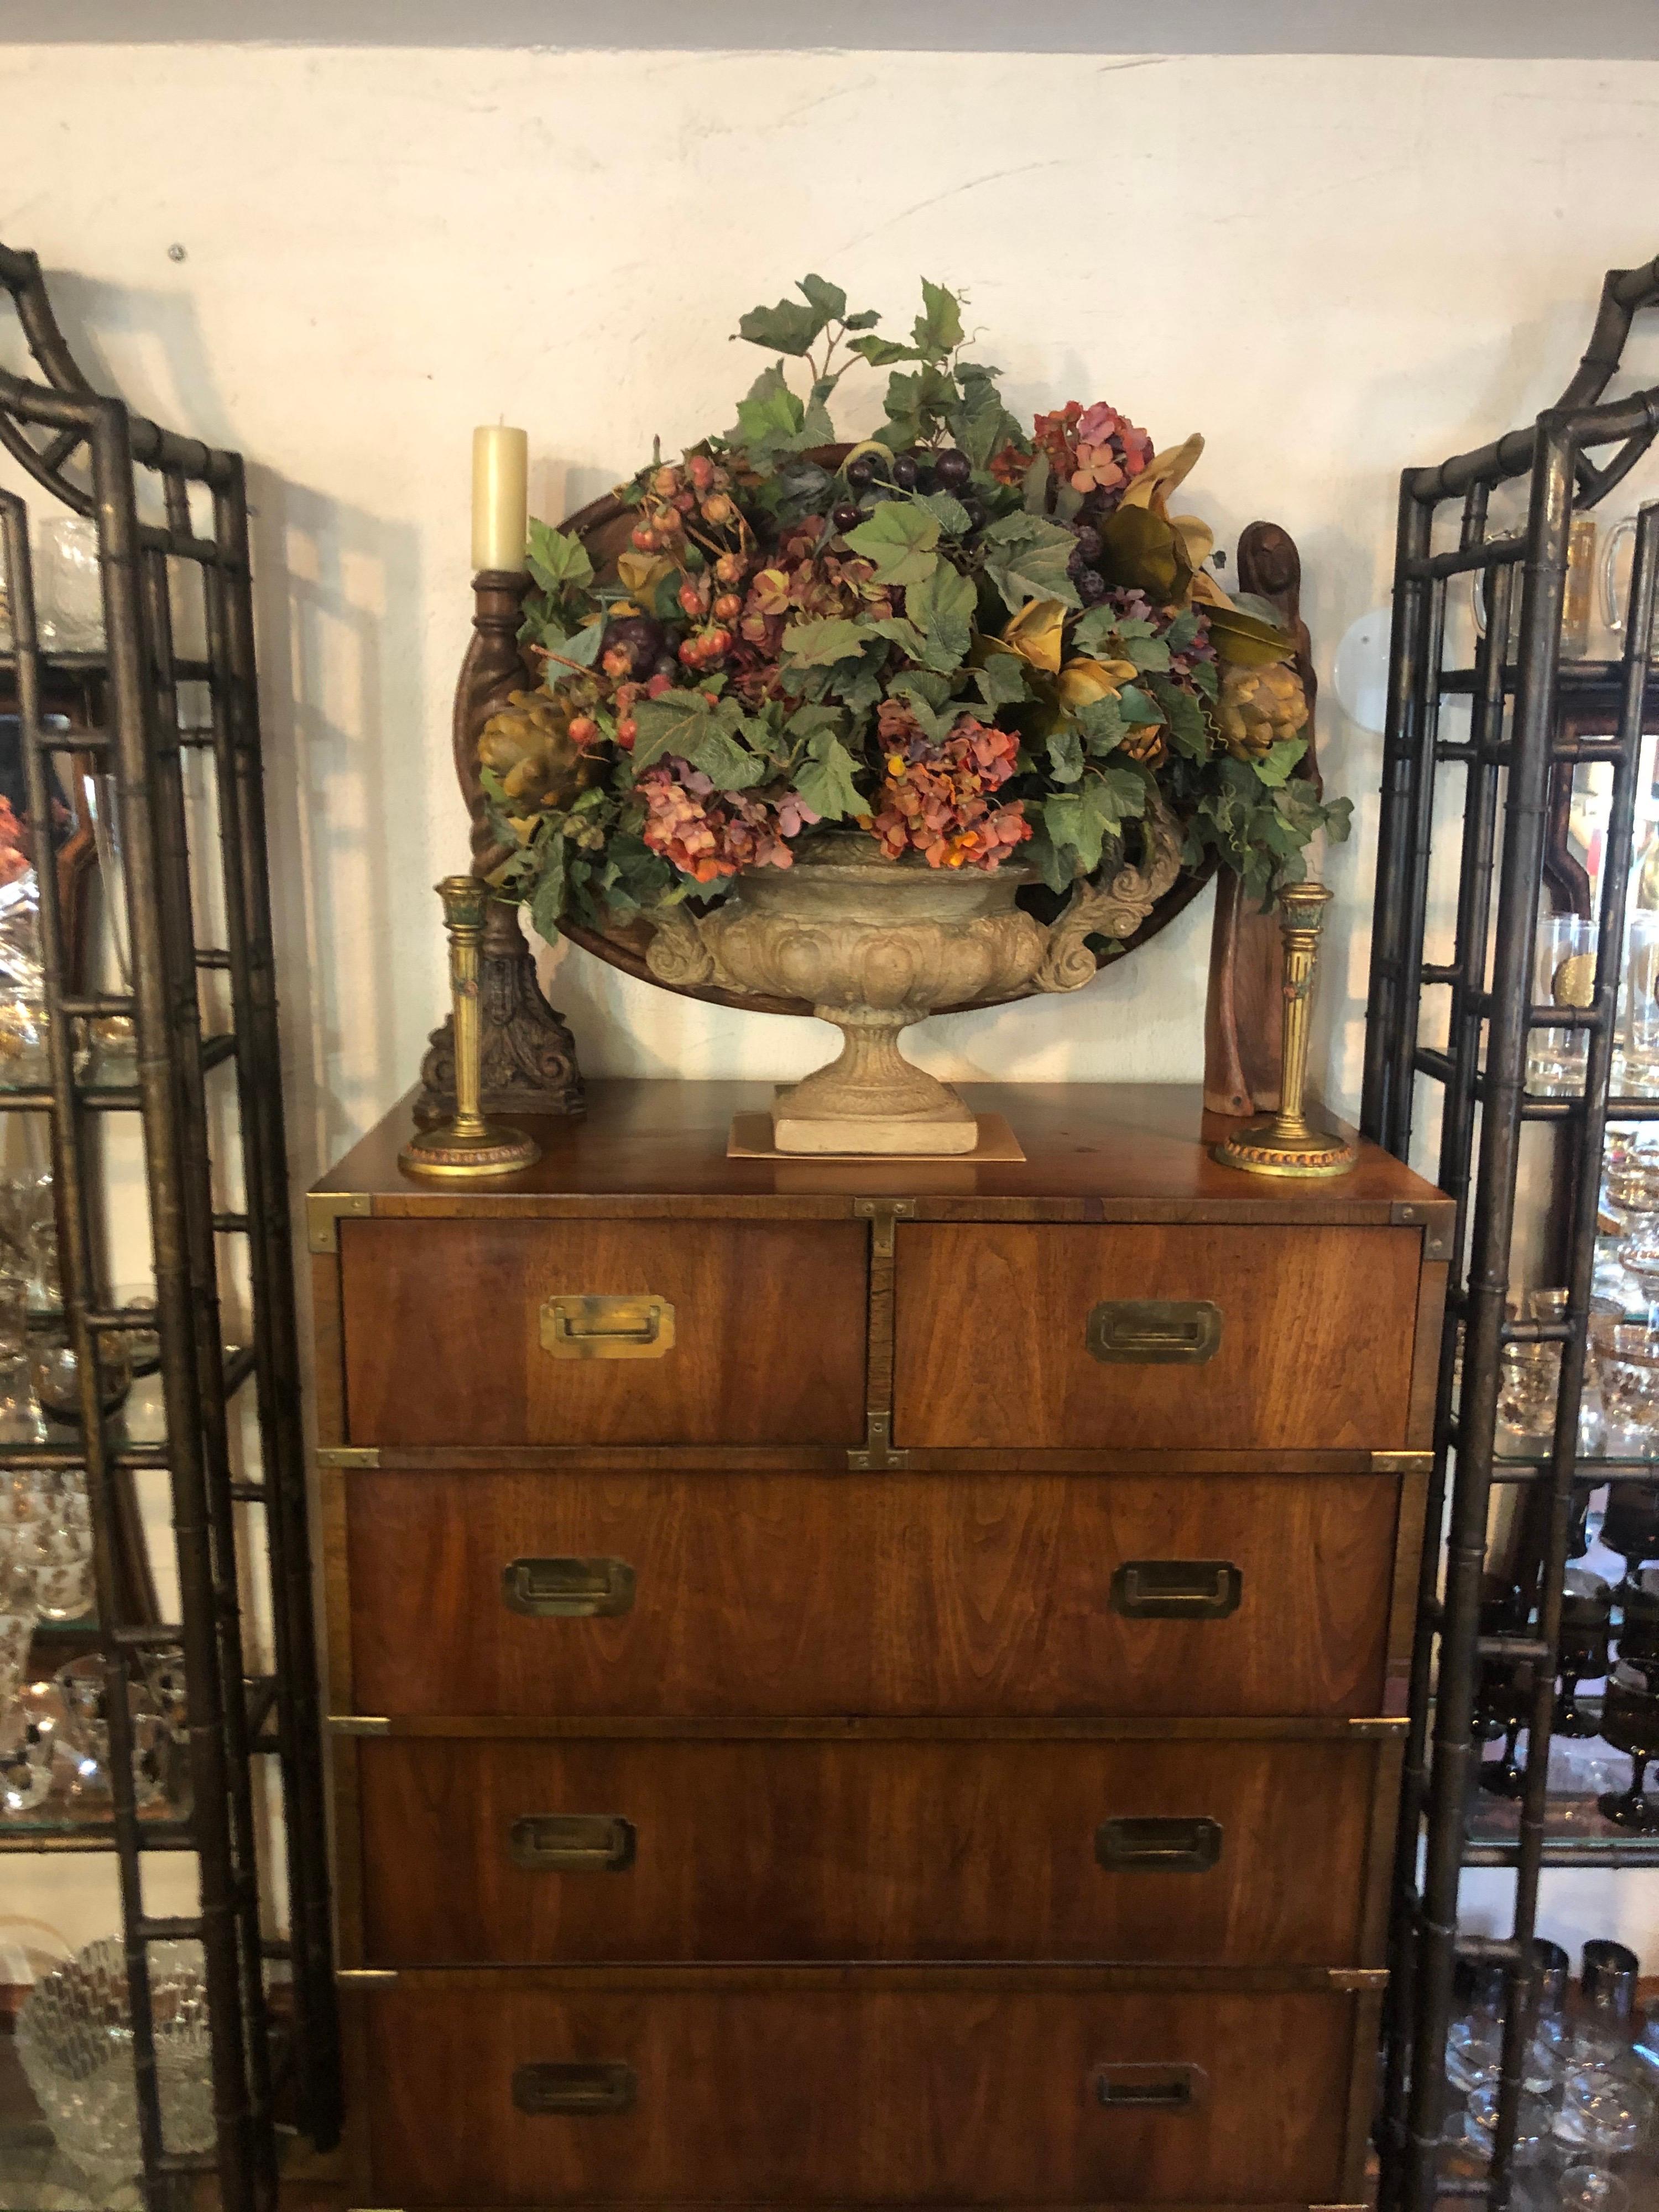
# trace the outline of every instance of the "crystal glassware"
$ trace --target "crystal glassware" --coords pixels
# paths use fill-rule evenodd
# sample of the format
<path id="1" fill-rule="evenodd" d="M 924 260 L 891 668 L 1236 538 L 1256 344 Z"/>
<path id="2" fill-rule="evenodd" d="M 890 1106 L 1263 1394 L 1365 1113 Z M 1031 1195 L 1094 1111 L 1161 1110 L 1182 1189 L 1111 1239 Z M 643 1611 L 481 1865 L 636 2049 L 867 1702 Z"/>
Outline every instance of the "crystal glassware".
<path id="1" fill-rule="evenodd" d="M 13 1557 L 0 1553 L 0 1717 L 10 1708 L 26 1674 L 37 1617 L 33 1581 L 28 1571 Z"/>
<path id="2" fill-rule="evenodd" d="M 46 1417 L 62 1422 L 76 1422 L 81 1415 L 78 1357 L 68 1343 L 58 1337 L 35 1341 L 31 1349 L 31 1376 L 36 1397 Z M 100 1402 L 106 1415 L 118 1411 L 131 1389 L 131 1357 L 120 1334 L 105 1331 L 100 1350 Z"/>
<path id="3" fill-rule="evenodd" d="M 1501 2060 L 1504 1969 L 1484 1962 L 1477 1966 L 1459 1959 L 1455 1967 L 1455 1991 L 1462 2006 L 1448 2030 L 1445 2061 L 1446 2077 L 1455 2088 L 1466 2095 L 1495 2078 Z"/>
<path id="4" fill-rule="evenodd" d="M 1594 1003 L 1595 982 L 1596 925 L 1590 919 L 1573 915 L 1549 915 L 1540 919 L 1534 995 L 1537 1005 L 1575 1011 L 1588 1010 Z M 1526 1078 L 1528 1091 L 1542 1096 L 1569 1096 L 1582 1093 L 1587 1068 L 1589 1030 L 1582 1027 L 1538 1028 L 1530 1031 Z"/>
<path id="5" fill-rule="evenodd" d="M 65 1739 L 67 1712 L 59 1690 L 51 1682 L 36 1682 L 21 1688 L 7 1712 L 0 1716 L 0 1819 L 23 1819 L 37 1812 L 68 1778 L 71 1757 Z"/>
<path id="6" fill-rule="evenodd" d="M 102 1656 L 92 1652 L 64 1665 L 55 1678 L 68 1711 L 68 1738 L 75 1756 L 75 1771 L 70 1791 L 79 1809 L 102 1816 L 112 1796 L 106 1676 Z M 142 1809 L 156 1805 L 166 1797 L 171 1773 L 173 1740 L 166 1721 L 149 1709 L 138 1685 L 129 1684 L 128 1692 L 133 1749 L 134 1803 Z"/>
<path id="7" fill-rule="evenodd" d="M 1584 1712 L 1577 1702 L 1578 1682 L 1604 1677 L 1609 1662 L 1612 1592 L 1606 1582 L 1583 1569 L 1569 1568 L 1565 1575 L 1557 1668 L 1560 1683 L 1553 1723 L 1553 1734 L 1568 1737 L 1592 1737 L 1599 1734 L 1599 1719 Z"/>
<path id="8" fill-rule="evenodd" d="M 106 2192 L 137 2172 L 140 2166 L 135 2057 L 123 1945 L 107 1936 L 87 1946 L 70 1960 L 35 1983 L 17 2018 L 15 2044 L 23 2071 L 63 2154 Z M 156 2070 L 165 2139 L 171 2152 L 210 2149 L 215 2139 L 210 2076 L 210 2039 L 200 1944 L 163 1941 L 149 1946 Z"/>
<path id="9" fill-rule="evenodd" d="M 1628 1947 L 1610 1939 L 1595 1939 L 1584 1944 L 1581 1982 L 1583 2007 L 1572 2023 L 1566 2054 L 1570 2064 L 1614 2069 L 1623 2063 L 1631 2040 L 1632 2015 L 1640 1969 L 1639 1959 Z"/>
<path id="10" fill-rule="evenodd" d="M 1630 1449 L 1633 1455 L 1644 1456 L 1659 1446 L 1659 1330 L 1642 1324 L 1624 1324 L 1612 1330 L 1612 1340 L 1600 1363 L 1601 1392 L 1608 1430 L 1610 1448 Z"/>
<path id="11" fill-rule="evenodd" d="M 1630 1079 L 1644 1089 L 1659 1079 L 1659 912 L 1638 911 L 1632 914 L 1628 923 L 1624 984 L 1624 1030 L 1627 1069 Z"/>
<path id="12" fill-rule="evenodd" d="M 1632 2212 L 1632 2200 L 1627 2185 L 1617 2175 L 1605 2169 L 1584 2164 L 1574 2164 L 1562 2173 L 1553 2192 L 1551 2202 L 1557 2212 Z"/>
<path id="13" fill-rule="evenodd" d="M 1559 1346 L 1538 1343 L 1510 1343 L 1503 1348 L 1500 1389 L 1497 1412 L 1500 1425 L 1527 1438 L 1546 1438 L 1553 1432 L 1559 1371 Z"/>
<path id="14" fill-rule="evenodd" d="M 1639 2146 L 1651 2119 L 1652 2100 L 1644 2084 L 1607 2068 L 1588 2066 L 1568 2074 L 1560 2109 L 1553 2118 L 1555 2141 L 1571 2153 L 1588 2153 L 1595 2162 L 1627 2155 Z"/>

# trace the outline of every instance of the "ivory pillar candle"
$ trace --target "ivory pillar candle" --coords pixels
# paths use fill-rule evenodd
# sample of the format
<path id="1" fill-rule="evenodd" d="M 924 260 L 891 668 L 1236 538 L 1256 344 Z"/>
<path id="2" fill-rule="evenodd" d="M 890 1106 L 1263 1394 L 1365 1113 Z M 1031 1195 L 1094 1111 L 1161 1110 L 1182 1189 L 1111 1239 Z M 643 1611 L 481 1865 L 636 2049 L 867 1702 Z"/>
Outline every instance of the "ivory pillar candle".
<path id="1" fill-rule="evenodd" d="M 477 571 L 524 572 L 527 531 L 527 434 L 524 429 L 500 425 L 477 428 L 473 434 L 472 505 L 472 567 Z"/>

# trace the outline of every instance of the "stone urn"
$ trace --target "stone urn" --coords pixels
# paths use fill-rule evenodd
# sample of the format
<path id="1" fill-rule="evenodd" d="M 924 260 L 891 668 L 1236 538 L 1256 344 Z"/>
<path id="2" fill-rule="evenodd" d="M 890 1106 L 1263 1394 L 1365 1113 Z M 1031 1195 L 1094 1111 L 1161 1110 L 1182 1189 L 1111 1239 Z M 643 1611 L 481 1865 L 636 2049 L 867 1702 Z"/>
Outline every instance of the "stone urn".
<path id="1" fill-rule="evenodd" d="M 778 1094 L 772 1118 L 777 1149 L 803 1154 L 960 1154 L 974 1151 L 979 1137 L 974 1114 L 951 1087 L 910 1063 L 897 1048 L 901 1032 L 933 1011 L 1078 988 L 1097 971 L 1089 938 L 1127 939 L 1174 881 L 1181 865 L 1181 835 L 1166 813 L 1150 818 L 1147 859 L 1097 885 L 1080 884 L 1059 921 L 1045 926 L 1016 903 L 1032 872 L 1011 860 L 994 871 L 931 868 L 919 854 L 891 860 L 863 832 L 830 832 L 801 841 L 789 869 L 758 869 L 738 878 L 729 899 L 701 917 L 676 908 L 659 921 L 646 957 L 651 975 L 673 986 L 707 984 L 805 1000 L 843 1036 L 836 1060 Z"/>

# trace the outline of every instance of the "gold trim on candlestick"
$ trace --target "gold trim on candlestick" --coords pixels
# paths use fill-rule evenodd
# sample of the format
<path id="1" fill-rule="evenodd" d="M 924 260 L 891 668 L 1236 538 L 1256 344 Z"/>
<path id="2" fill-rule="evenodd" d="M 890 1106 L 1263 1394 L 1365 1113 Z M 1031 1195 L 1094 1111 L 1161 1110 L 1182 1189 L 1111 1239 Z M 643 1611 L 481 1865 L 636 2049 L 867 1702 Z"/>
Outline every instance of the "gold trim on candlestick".
<path id="1" fill-rule="evenodd" d="M 539 1146 L 528 1136 L 508 1126 L 487 1124 L 480 1110 L 479 951 L 489 897 L 487 887 L 474 875 L 445 877 L 437 885 L 448 939 L 453 1024 L 457 1111 L 453 1119 L 416 1133 L 404 1146 L 398 1158 L 404 1171 L 450 1179 L 500 1176 L 517 1171 L 539 1158 Z"/>
<path id="2" fill-rule="evenodd" d="M 1246 1171 L 1288 1177 L 1331 1176 L 1348 1172 L 1357 1159 L 1355 1148 L 1339 1137 L 1312 1127 L 1304 1110 L 1310 1004 L 1324 908 L 1333 895 L 1321 884 L 1307 881 L 1285 885 L 1279 896 L 1284 950 L 1281 1102 L 1278 1113 L 1248 1124 L 1212 1148 L 1212 1157 L 1221 1164 Z"/>

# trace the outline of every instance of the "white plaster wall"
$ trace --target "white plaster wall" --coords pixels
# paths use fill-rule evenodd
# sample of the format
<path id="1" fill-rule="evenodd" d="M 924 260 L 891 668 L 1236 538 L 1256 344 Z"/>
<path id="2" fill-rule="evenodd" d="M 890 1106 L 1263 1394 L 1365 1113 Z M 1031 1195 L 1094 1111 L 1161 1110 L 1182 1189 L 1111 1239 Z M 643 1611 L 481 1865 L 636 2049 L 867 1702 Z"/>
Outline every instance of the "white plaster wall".
<path id="1" fill-rule="evenodd" d="M 447 706 L 467 619 L 469 431 L 497 416 L 530 428 L 534 506 L 550 519 L 604 489 L 647 451 L 722 426 L 761 357 L 725 342 L 740 312 L 813 268 L 906 319 L 920 270 L 962 288 L 1017 408 L 1108 396 L 1167 443 L 1201 427 L 1212 443 L 1189 490 L 1227 543 L 1257 514 L 1285 522 L 1300 543 L 1322 669 L 1350 618 L 1386 596 L 1399 466 L 1477 442 L 1548 402 L 1578 356 L 1602 270 L 1654 253 L 1659 64 L 1263 57 L 590 53 L 14 46 L 0 48 L 0 238 L 40 252 L 74 341 L 140 407 L 251 459 L 286 1064 L 297 1187 L 374 1121 L 410 1083 L 443 990 L 432 882 L 465 854 L 447 752 Z M 1194 1079 L 1198 1073 L 1208 902 L 1083 997 L 934 1024 L 917 1054 L 950 1075 Z M 811 1066 L 830 1040 L 812 1025 L 729 1014 L 648 991 L 568 951 L 553 976 L 589 1072 L 786 1074 Z M 1328 691 L 1321 742 L 1328 781 L 1359 802 L 1356 842 L 1333 855 L 1328 1090 L 1351 1107 L 1358 1092 L 1378 741 L 1344 725 Z M 6 1910 L 82 1936 L 110 1914 L 89 1869 L 9 1860 L 0 1880 Z M 1659 1886 L 1629 1880 L 1553 1889 L 1563 1929 L 1624 1929 L 1659 1958 Z"/>

